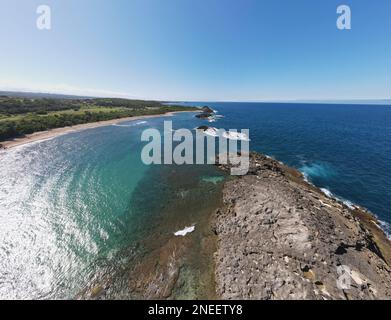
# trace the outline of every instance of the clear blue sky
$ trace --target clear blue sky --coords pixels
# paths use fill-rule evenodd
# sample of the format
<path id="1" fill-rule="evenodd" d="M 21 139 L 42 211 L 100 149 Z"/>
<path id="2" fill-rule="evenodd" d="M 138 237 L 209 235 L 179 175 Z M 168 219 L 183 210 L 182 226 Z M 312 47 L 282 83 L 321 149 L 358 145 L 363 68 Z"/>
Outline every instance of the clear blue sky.
<path id="1" fill-rule="evenodd" d="M 0 0 L 0 89 L 27 90 L 102 95 L 110 95 L 172 100 L 251 100 L 320 99 L 380 99 L 391 98 L 391 0 L 235 0 Z M 52 31 L 39 31 L 36 27 L 36 9 L 39 4 L 49 4 L 52 10 Z M 352 30 L 342 32 L 336 28 L 336 7 L 341 4 L 350 5 L 352 12 Z"/>

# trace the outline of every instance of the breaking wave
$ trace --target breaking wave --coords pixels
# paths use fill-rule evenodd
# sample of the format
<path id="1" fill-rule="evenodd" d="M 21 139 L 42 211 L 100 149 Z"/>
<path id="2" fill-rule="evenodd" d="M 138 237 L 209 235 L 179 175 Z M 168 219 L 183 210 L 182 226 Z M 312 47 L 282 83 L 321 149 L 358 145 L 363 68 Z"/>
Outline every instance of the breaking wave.
<path id="1" fill-rule="evenodd" d="M 126 124 L 116 123 L 118 124 L 114 124 L 111 126 L 122 127 L 133 127 L 139 125 L 145 124 L 148 122 L 146 121 L 138 121 L 138 122 Z"/>
<path id="2" fill-rule="evenodd" d="M 305 164 L 301 167 L 299 169 L 307 179 L 316 178 L 321 178 L 326 179 L 328 178 L 336 175 L 336 173 L 332 167 L 325 163 L 312 163 L 310 164 Z"/>
<path id="3" fill-rule="evenodd" d="M 192 227 L 187 227 L 182 230 L 180 230 L 174 233 L 175 236 L 186 236 L 186 234 L 191 233 L 195 230 L 195 226 L 190 226 Z"/>

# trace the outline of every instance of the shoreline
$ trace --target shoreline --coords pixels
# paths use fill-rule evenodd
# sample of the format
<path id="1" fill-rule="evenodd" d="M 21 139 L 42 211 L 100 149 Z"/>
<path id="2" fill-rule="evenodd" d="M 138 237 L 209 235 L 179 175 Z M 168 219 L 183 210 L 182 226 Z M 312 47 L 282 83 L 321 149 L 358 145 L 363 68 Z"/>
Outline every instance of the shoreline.
<path id="1" fill-rule="evenodd" d="M 150 115 L 146 115 L 130 117 L 120 118 L 109 120 L 80 124 L 72 126 L 63 127 L 50 129 L 51 130 L 40 131 L 25 135 L 25 136 L 4 141 L 0 141 L 0 145 L 4 146 L 0 150 L 8 150 L 18 146 L 20 146 L 34 142 L 42 141 L 64 135 L 70 133 L 77 132 L 89 129 L 111 125 L 123 122 L 139 120 L 161 117 L 171 117 L 178 113 L 199 112 L 197 111 L 192 111 L 174 111 L 165 113 Z"/>
<path id="2" fill-rule="evenodd" d="M 198 167 L 189 168 L 185 166 L 176 169 L 166 166 L 151 171 L 140 181 L 139 188 L 130 201 L 144 197 L 137 210 L 141 218 L 137 223 L 140 229 L 132 229 L 133 238 L 119 252 L 110 262 L 109 272 L 100 271 L 95 273 L 102 275 L 86 283 L 83 289 L 74 297 L 79 300 L 154 299 L 162 300 L 191 299 L 199 299 L 216 300 L 214 273 L 214 253 L 216 249 L 216 237 L 210 230 L 214 211 L 222 206 L 222 183 L 199 182 L 205 174 L 215 174 L 218 170 L 213 167 L 202 173 Z M 151 188 L 151 183 L 155 181 L 157 172 L 161 182 L 165 184 L 170 183 L 170 189 L 158 194 L 159 184 Z M 194 231 L 182 237 L 174 235 L 176 231 L 181 230 L 187 226 L 194 226 Z M 151 212 L 155 212 L 153 221 L 144 215 L 146 207 Z M 150 206 L 157 195 L 161 200 Z M 127 261 L 125 265 L 117 263 L 125 259 Z M 176 180 L 172 181 L 172 174 L 176 174 Z M 189 192 L 183 192 L 186 187 Z"/>
<path id="3" fill-rule="evenodd" d="M 336 199 L 328 197 L 318 188 L 304 180 L 303 176 L 299 171 L 253 151 L 250 155 L 250 169 L 248 174 L 226 182 L 223 191 L 224 205 L 215 213 L 212 228 L 218 238 L 218 247 L 215 258 L 217 294 L 224 299 L 306 299 L 314 300 L 345 299 L 349 300 L 366 299 L 391 299 L 391 243 L 377 223 L 377 218 L 365 209 L 358 206 L 350 208 Z M 338 269 L 341 265 L 349 273 L 352 287 L 338 288 L 340 276 Z M 230 165 L 218 165 L 224 172 L 230 169 Z"/>

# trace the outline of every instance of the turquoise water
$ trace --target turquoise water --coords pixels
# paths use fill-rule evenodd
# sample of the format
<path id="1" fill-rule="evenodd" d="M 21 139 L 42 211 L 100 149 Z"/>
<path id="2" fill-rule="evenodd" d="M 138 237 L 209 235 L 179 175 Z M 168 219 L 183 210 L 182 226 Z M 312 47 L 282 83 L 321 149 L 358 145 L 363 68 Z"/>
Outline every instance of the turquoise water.
<path id="1" fill-rule="evenodd" d="M 139 161 L 139 148 L 137 131 L 129 130 L 126 135 L 115 127 L 104 127 L 94 130 L 88 130 L 63 136 L 47 141 L 13 149 L 1 154 L 0 192 L 1 234 L 1 275 L 0 296 L 9 298 L 50 297 L 53 293 L 52 286 L 59 286 L 54 295 L 65 298 L 72 289 L 79 286 L 80 279 L 88 273 L 88 265 L 95 260 L 97 255 L 111 255 L 115 252 L 118 242 L 122 242 L 127 235 L 123 230 L 132 218 L 127 209 L 129 198 L 146 169 Z"/>
<path id="2" fill-rule="evenodd" d="M 124 265 L 130 265 L 135 254 L 134 249 L 140 241 L 157 232 L 162 233 L 161 242 L 174 237 L 173 233 L 191 223 L 201 223 L 201 216 L 197 218 L 197 207 L 193 202 L 194 210 L 174 207 L 173 203 L 180 200 L 189 202 L 206 199 L 198 208 L 207 211 L 212 202 L 217 186 L 212 183 L 212 191 L 202 185 L 201 177 L 217 174 L 215 168 L 209 166 L 182 174 L 184 178 L 179 180 L 189 185 L 173 185 L 178 172 L 170 172 L 171 182 L 162 176 L 168 172 L 169 166 L 146 167 L 140 160 L 141 147 L 140 138 L 142 130 L 148 127 L 162 128 L 164 118 L 156 118 L 146 121 L 134 121 L 115 126 L 102 127 L 69 134 L 49 140 L 14 148 L 0 153 L 0 298 L 74 298 L 109 271 L 112 275 Z M 194 114 L 175 116 L 175 123 L 192 121 Z M 124 288 L 115 287 L 117 291 L 111 292 L 111 297 L 130 298 L 123 294 Z M 157 249 L 163 242 L 156 245 L 153 240 L 143 246 Z M 185 193 L 194 188 L 193 197 Z M 154 223 L 159 219 L 166 219 L 166 223 Z"/>
<path id="3" fill-rule="evenodd" d="M 206 122 L 194 118 L 194 114 L 188 113 L 169 118 L 163 117 L 86 130 L 0 152 L 0 298 L 85 298 L 103 295 L 104 298 L 176 298 L 213 297 L 213 254 L 214 242 L 209 223 L 210 215 L 220 204 L 220 191 L 224 177 L 212 166 L 144 166 L 140 159 L 140 136 L 143 129 L 152 127 L 161 130 L 164 120 L 174 120 L 174 128 L 193 128 Z M 340 198 L 367 207 L 383 221 L 386 231 L 391 220 L 391 107 L 358 105 L 272 104 L 242 103 L 207 103 L 225 116 L 210 124 L 218 128 L 250 129 L 250 149 L 265 153 L 301 170 L 313 183 Z M 195 231 L 187 237 L 175 237 L 174 232 L 194 225 Z"/>

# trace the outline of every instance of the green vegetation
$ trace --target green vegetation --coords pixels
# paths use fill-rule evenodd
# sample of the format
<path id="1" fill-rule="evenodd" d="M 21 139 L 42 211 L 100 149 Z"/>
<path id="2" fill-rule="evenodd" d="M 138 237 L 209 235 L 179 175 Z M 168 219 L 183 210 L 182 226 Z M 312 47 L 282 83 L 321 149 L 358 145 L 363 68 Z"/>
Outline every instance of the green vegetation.
<path id="1" fill-rule="evenodd" d="M 198 109 L 189 107 L 170 105 L 164 105 L 159 102 L 153 101 L 99 98 L 93 99 L 54 99 L 42 98 L 34 99 L 0 96 L 0 141 L 40 131 L 56 128 L 93 122 L 145 115 L 152 115 L 175 111 L 194 110 Z"/>

